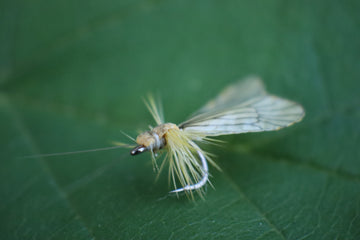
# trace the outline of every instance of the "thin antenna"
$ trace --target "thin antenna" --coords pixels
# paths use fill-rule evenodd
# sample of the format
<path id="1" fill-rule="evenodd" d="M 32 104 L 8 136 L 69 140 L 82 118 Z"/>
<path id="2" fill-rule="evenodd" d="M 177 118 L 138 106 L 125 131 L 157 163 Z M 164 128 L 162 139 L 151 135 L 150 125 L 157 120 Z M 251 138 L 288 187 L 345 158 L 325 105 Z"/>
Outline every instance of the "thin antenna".
<path id="1" fill-rule="evenodd" d="M 68 152 L 57 153 L 43 154 L 33 155 L 27 156 L 22 157 L 24 158 L 33 158 L 44 157 L 59 156 L 75 154 L 85 153 L 90 152 L 103 151 L 115 149 L 122 148 L 125 146 L 114 146 L 110 147 L 100 148 L 84 150 Z"/>

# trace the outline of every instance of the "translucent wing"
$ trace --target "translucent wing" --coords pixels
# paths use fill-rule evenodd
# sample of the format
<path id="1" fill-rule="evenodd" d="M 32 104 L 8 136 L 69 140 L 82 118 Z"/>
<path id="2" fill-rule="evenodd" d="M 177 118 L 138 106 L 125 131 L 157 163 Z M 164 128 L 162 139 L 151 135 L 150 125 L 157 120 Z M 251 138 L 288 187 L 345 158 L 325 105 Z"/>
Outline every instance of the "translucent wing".
<path id="1" fill-rule="evenodd" d="M 256 77 L 250 77 L 242 81 L 238 82 L 228 87 L 222 91 L 218 97 L 208 103 L 192 117 L 178 126 L 182 129 L 208 136 L 212 136 L 250 132 L 256 132 L 276 130 L 290 125 L 301 120 L 304 115 L 304 111 L 301 105 L 285 99 L 267 94 L 261 80 Z"/>

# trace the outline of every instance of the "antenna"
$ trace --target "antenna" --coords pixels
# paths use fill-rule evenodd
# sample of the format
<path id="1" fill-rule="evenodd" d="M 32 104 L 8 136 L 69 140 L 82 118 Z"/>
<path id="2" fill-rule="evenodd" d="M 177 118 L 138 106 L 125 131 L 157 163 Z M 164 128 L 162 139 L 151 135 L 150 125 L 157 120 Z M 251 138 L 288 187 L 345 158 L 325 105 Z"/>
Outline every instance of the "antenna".
<path id="1" fill-rule="evenodd" d="M 42 154 L 32 155 L 22 157 L 24 158 L 33 158 L 44 157 L 61 156 L 67 155 L 78 154 L 90 152 L 103 151 L 115 149 L 122 148 L 125 146 L 123 145 L 119 145 L 117 146 L 107 147 L 101 148 L 91 149 L 75 151 L 67 152 L 56 153 Z"/>

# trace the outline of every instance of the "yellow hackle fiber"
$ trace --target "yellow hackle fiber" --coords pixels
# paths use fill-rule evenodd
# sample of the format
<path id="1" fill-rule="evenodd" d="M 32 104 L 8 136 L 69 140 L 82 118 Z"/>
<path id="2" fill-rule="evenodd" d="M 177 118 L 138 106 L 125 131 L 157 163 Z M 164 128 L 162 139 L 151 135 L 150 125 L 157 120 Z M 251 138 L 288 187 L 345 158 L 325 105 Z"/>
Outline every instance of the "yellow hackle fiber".
<path id="1" fill-rule="evenodd" d="M 177 190 L 177 183 L 176 179 L 178 179 L 178 183 L 182 186 L 192 185 L 200 180 L 204 174 L 199 159 L 197 151 L 201 152 L 209 162 L 219 169 L 219 167 L 209 157 L 213 155 L 202 150 L 194 141 L 205 143 L 210 143 L 217 142 L 198 134 L 194 134 L 190 132 L 186 132 L 180 129 L 173 128 L 168 130 L 164 137 L 166 141 L 165 149 L 167 152 L 159 169 L 156 160 L 157 156 L 153 151 L 152 153 L 152 157 L 154 168 L 158 170 L 158 177 L 166 163 L 169 164 L 169 183 L 171 182 Z M 160 103 L 155 101 L 153 95 L 148 95 L 148 98 L 145 104 L 157 124 L 160 125 L 164 123 L 161 105 Z M 202 188 L 196 190 L 202 197 L 204 189 Z M 193 191 L 186 191 L 185 193 L 193 198 Z"/>
<path id="2" fill-rule="evenodd" d="M 201 164 L 199 163 L 197 151 L 199 151 L 206 157 L 209 162 L 210 159 L 209 154 L 199 148 L 194 142 L 191 135 L 181 130 L 172 129 L 166 134 L 165 138 L 167 143 L 166 148 L 168 153 L 164 160 L 169 162 L 169 181 L 170 177 L 174 185 L 175 189 L 177 189 L 175 177 L 176 175 L 181 186 L 192 185 L 197 182 L 201 179 L 203 174 Z M 202 188 L 198 189 L 198 193 L 202 196 Z M 192 196 L 192 192 L 185 192 L 191 194 Z"/>

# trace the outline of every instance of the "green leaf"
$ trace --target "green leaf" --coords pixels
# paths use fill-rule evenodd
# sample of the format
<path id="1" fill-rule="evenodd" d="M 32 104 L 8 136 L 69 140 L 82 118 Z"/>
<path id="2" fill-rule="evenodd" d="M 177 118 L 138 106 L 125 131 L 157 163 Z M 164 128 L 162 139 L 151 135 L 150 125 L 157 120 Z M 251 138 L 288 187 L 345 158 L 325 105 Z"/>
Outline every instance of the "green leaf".
<path id="1" fill-rule="evenodd" d="M 0 6 L 0 133 L 1 153 L 0 184 L 0 239 L 330 239 L 360 239 L 360 80 L 360 1 L 262 1 L 183 1 L 139 1 L 1 1 Z M 306 117 L 302 122 L 280 131 L 222 137 L 227 143 L 221 148 L 205 146 L 217 155 L 217 162 L 223 170 L 210 169 L 214 188 L 208 187 L 205 200 L 189 201 L 185 197 L 175 198 L 166 196 L 170 189 L 165 172 L 156 183 L 149 155 L 131 157 L 125 149 L 52 157 L 22 158 L 28 155 L 72 151 L 110 146 L 112 140 L 126 141 L 120 130 L 134 136 L 153 122 L 142 102 L 142 97 L 151 92 L 159 94 L 163 101 L 166 119 L 170 122 L 179 123 L 230 83 L 250 74 L 260 74 L 271 93 L 300 102 L 306 108 Z"/>

